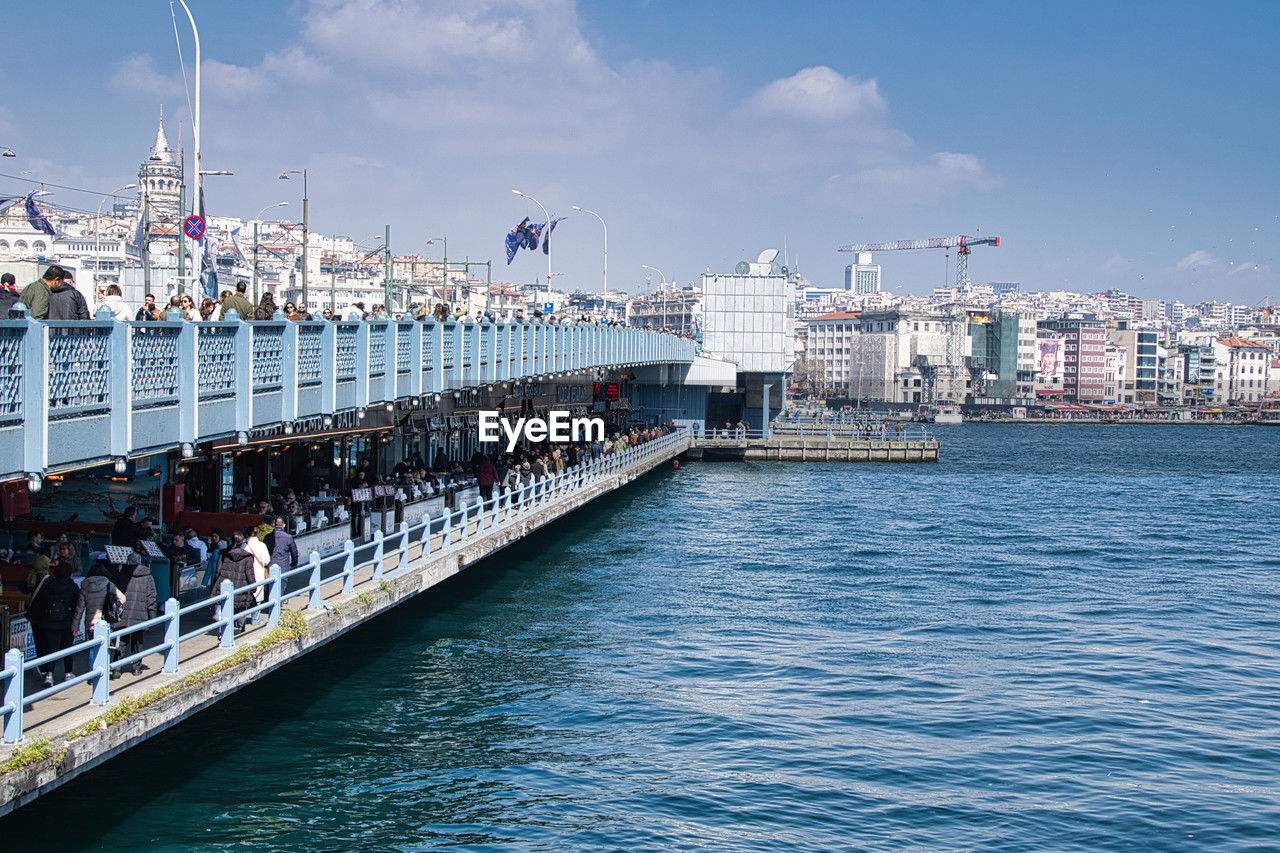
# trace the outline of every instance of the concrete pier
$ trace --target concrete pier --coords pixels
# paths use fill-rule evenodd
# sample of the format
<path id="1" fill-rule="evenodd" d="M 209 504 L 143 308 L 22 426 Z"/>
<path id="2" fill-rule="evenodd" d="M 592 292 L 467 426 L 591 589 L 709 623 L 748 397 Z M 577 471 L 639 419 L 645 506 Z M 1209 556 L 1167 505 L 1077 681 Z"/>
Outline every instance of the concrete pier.
<path id="1" fill-rule="evenodd" d="M 701 438 L 693 440 L 688 454 L 689 458 L 711 461 L 851 462 L 894 462 L 923 463 L 939 461 L 940 444 L 936 438 L 909 440 L 878 440 L 822 435 L 805 436 L 789 435 L 775 435 L 770 437 L 718 438 Z"/>
<path id="2" fill-rule="evenodd" d="M 354 547 L 322 560 L 314 555 L 314 591 L 302 590 L 278 602 L 281 611 L 277 626 L 252 628 L 234 639 L 239 648 L 225 648 L 229 628 L 220 640 L 202 633 L 186 640 L 174 652 L 179 672 L 162 672 L 163 653 L 150 655 L 148 675 L 112 684 L 109 704 L 90 704 L 91 683 L 79 684 L 35 704 L 27 713 L 23 744 L 0 747 L 0 816 L 13 810 L 192 715 L 220 699 L 449 578 L 473 564 L 684 453 L 690 447 L 688 433 L 679 432 L 569 471 L 557 482 L 546 481 L 525 501 L 513 506 L 471 506 L 384 537 L 377 535 L 370 559 L 358 561 Z"/>

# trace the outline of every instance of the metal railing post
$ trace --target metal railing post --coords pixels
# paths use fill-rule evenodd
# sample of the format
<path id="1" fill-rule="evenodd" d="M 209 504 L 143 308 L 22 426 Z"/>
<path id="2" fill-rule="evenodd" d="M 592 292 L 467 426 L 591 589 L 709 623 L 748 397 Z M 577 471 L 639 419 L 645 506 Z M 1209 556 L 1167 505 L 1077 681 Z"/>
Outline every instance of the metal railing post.
<path id="1" fill-rule="evenodd" d="M 409 526 L 407 522 L 402 521 L 400 527 L 401 538 L 400 542 L 399 551 L 398 570 L 403 571 L 407 569 L 408 563 L 409 533 Z"/>
<path id="2" fill-rule="evenodd" d="M 91 704 L 98 705 L 106 705 L 110 700 L 109 689 L 110 667 L 110 650 L 109 646 L 111 631 L 109 624 L 104 620 L 100 620 L 94 625 L 93 638 L 96 644 L 92 653 L 91 668 L 96 675 L 93 681 Z"/>
<path id="3" fill-rule="evenodd" d="M 10 674 L 3 696 L 3 704 L 11 709 L 4 714 L 3 739 L 4 744 L 16 744 L 22 741 L 24 694 L 24 653 L 18 649 L 10 649 L 4 657 L 5 668 Z"/>
<path id="4" fill-rule="evenodd" d="M 344 541 L 342 548 L 344 556 L 343 571 L 344 578 L 342 592 L 345 595 L 350 595 L 354 593 L 355 553 L 355 547 L 353 542 L 349 539 Z"/>
<path id="5" fill-rule="evenodd" d="M 323 605 L 321 594 L 321 560 L 318 551 L 312 550 L 309 555 L 310 570 L 309 575 L 310 596 L 307 609 L 315 610 L 322 609 Z"/>
<path id="6" fill-rule="evenodd" d="M 268 595 L 270 604 L 267 623 L 269 627 L 276 627 L 280 621 L 282 605 L 282 569 L 276 564 L 272 564 L 269 568 L 269 577 L 271 582 L 268 588 Z"/>
<path id="7" fill-rule="evenodd" d="M 220 595 L 224 597 L 219 612 L 219 616 L 221 623 L 221 631 L 220 648 L 228 649 L 235 648 L 234 633 L 234 584 L 228 579 L 224 579 L 220 586 Z"/>
<path id="8" fill-rule="evenodd" d="M 384 575 L 383 568 L 385 540 L 385 536 L 380 528 L 374 531 L 373 539 L 374 543 L 373 563 L 374 568 L 372 580 L 376 581 L 380 581 Z"/>
<path id="9" fill-rule="evenodd" d="M 451 525 L 450 527 L 451 513 L 449 509 L 446 505 L 443 509 L 441 518 L 442 524 L 442 550 L 447 549 L 451 543 Z"/>
<path id="10" fill-rule="evenodd" d="M 176 598 L 171 597 L 165 602 L 164 611 L 167 620 L 165 624 L 165 641 L 166 647 L 165 660 L 162 672 L 172 674 L 178 673 L 180 657 L 179 650 L 180 637 L 179 622 L 179 613 L 180 605 Z"/>
<path id="11" fill-rule="evenodd" d="M 460 501 L 458 509 L 460 525 L 460 543 L 464 542 L 468 539 L 469 525 L 467 506 L 466 502 Z"/>

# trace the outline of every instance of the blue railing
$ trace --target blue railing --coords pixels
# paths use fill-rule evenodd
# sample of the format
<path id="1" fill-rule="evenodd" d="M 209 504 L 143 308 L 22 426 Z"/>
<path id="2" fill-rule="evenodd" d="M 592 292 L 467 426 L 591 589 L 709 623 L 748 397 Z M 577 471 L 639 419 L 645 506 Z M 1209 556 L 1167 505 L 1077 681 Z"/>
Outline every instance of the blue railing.
<path id="1" fill-rule="evenodd" d="M 703 442 L 713 441 L 780 440 L 816 440 L 923 441 L 930 441 L 935 439 L 922 424 L 878 422 L 859 424 L 839 423 L 825 424 L 811 423 L 775 422 L 766 430 L 730 426 L 719 428 L 709 427 L 698 432 L 693 436 Z"/>
<path id="2" fill-rule="evenodd" d="M 541 322 L 480 324 L 468 318 L 460 321 L 320 323 L 263 322 L 72 322 L 0 321 L 0 373 L 0 480 L 160 452 L 306 418 L 331 415 L 457 389 L 596 368 L 692 362 L 695 342 L 655 331 L 588 325 L 550 326 Z"/>
<path id="3" fill-rule="evenodd" d="M 92 682 L 92 695 L 86 704 L 105 705 L 111 701 L 110 674 L 158 653 L 164 656 L 163 673 L 179 674 L 184 643 L 217 630 L 221 649 L 235 649 L 234 622 L 265 611 L 269 628 L 279 624 L 283 608 L 290 600 L 306 597 L 305 610 L 327 610 L 323 587 L 342 579 L 341 589 L 327 597 L 351 596 L 357 588 L 356 573 L 372 568 L 372 576 L 360 585 L 375 584 L 409 570 L 409 550 L 415 544 L 421 548 L 417 559 L 431 559 L 469 544 L 478 537 L 523 521 L 530 512 L 561 504 L 603 479 L 643 465 L 653 458 L 688 447 L 689 430 L 680 429 L 640 445 L 602 455 L 539 481 L 529 482 L 469 506 L 464 502 L 435 516 L 428 515 L 414 525 L 404 523 L 390 534 L 374 530 L 371 556 L 360 564 L 356 560 L 357 549 L 368 548 L 347 539 L 340 551 L 323 557 L 313 550 L 305 564 L 285 572 L 273 564 L 266 579 L 237 588 L 225 579 L 216 594 L 182 607 L 175 597 L 165 602 L 163 614 L 133 626 L 116 630 L 100 619 L 89 638 L 68 648 L 27 661 L 20 649 L 9 650 L 0 673 L 2 743 L 17 744 L 24 740 L 23 709 L 84 682 Z M 90 670 L 29 694 L 25 691 L 27 673 L 61 660 L 69 674 L 74 655 L 89 653 Z M 116 640 L 163 625 L 163 641 L 111 662 L 109 649 Z M 181 617 L 216 608 L 216 618 L 182 634 Z M 235 610 L 235 595 L 266 589 L 262 602 L 240 611 Z M 384 564 L 394 555 L 396 567 L 387 575 Z M 290 589 L 292 578 L 306 578 L 303 586 Z M 207 646 L 194 651 L 193 656 L 209 651 Z"/>

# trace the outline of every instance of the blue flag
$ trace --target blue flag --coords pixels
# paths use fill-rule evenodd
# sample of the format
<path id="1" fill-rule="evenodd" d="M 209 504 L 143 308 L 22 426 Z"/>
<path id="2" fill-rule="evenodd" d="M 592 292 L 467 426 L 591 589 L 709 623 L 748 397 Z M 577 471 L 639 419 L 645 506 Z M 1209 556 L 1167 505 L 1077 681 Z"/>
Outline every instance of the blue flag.
<path id="1" fill-rule="evenodd" d="M 26 211 L 29 224 L 37 230 L 53 237 L 56 233 L 54 228 L 47 218 L 42 215 L 38 208 L 34 199 L 35 193 L 33 192 L 26 197 Z"/>
<path id="2" fill-rule="evenodd" d="M 518 225 L 509 231 L 505 239 L 505 246 L 508 266 L 513 260 L 515 255 L 522 244 L 523 240 L 523 232 L 529 221 L 528 216 Z"/>

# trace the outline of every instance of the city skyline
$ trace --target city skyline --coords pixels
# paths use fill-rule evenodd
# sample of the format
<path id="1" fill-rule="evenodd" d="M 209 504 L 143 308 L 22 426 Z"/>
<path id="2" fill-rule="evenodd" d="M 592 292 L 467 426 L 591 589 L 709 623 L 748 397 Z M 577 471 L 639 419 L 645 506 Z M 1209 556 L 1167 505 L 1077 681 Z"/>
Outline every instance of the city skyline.
<path id="1" fill-rule="evenodd" d="M 1266 151 L 1280 121 L 1262 106 L 1280 75 L 1266 50 L 1280 13 L 1263 4 L 1236 4 L 1229 19 L 1189 4 L 1164 5 L 1158 20 L 1147 10 L 1086 4 L 1070 10 L 1000 7 L 963 17 L 933 3 L 886 9 L 817 2 L 781 14 L 770 4 L 625 3 L 596 7 L 563 2 L 462 4 L 343 0 L 274 4 L 190 2 L 201 32 L 204 60 L 204 168 L 237 172 L 208 185 L 208 213 L 247 218 L 266 203 L 289 199 L 288 218 L 301 218 L 300 185 L 274 180 L 283 169 L 309 169 L 312 231 L 361 236 L 390 222 L 395 253 L 431 256 L 427 237 L 448 236 L 451 258 L 494 258 L 496 280 L 545 280 L 546 260 L 523 252 L 505 267 L 501 240 L 523 216 L 543 217 L 536 206 L 509 193 L 518 186 L 560 216 L 552 251 L 558 289 L 591 291 L 601 282 L 601 225 L 571 205 L 597 210 L 610 224 L 610 287 L 635 292 L 652 265 L 682 284 L 783 244 L 815 286 L 838 287 L 851 256 L 835 252 L 844 243 L 981 232 L 1002 235 L 1002 247 L 977 249 L 969 266 L 973 282 L 1020 280 L 1026 289 L 1090 292 L 1116 287 L 1143 297 L 1256 304 L 1277 294 L 1278 170 Z M 132 180 L 163 103 L 175 144 L 180 120 L 191 178 L 190 118 L 167 3 L 114 8 L 75 2 L 54 8 L 19 0 L 8 10 L 15 41 L 33 44 L 57 31 L 60 58 L 0 105 L 0 141 L 18 154 L 0 166 L 5 193 L 41 180 L 105 192 Z M 888 291 L 924 293 L 949 283 L 955 259 L 932 253 L 877 255 Z M 189 28 L 177 9 L 189 81 L 193 54 Z M 49 201 L 84 208 L 83 199 L 61 192 Z"/>

